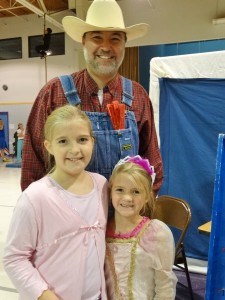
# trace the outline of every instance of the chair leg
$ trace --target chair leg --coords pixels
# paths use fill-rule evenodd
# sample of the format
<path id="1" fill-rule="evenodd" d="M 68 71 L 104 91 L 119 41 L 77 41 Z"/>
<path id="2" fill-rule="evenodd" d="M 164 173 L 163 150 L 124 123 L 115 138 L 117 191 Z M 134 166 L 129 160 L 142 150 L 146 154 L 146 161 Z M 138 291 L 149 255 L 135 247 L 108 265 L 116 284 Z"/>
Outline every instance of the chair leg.
<path id="1" fill-rule="evenodd" d="M 194 300 L 194 298 L 192 286 L 189 273 L 188 267 L 187 263 L 186 256 L 183 245 L 182 246 L 182 250 L 181 250 L 183 258 L 183 261 L 185 269 L 186 276 L 189 290 L 191 298 L 191 300 Z"/>

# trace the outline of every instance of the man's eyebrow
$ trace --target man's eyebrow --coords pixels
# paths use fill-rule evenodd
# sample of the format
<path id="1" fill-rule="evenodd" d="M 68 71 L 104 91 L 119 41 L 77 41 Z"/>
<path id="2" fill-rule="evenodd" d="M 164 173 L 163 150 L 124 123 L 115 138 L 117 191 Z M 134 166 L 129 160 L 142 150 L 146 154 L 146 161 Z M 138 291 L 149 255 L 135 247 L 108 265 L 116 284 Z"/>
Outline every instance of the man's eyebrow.
<path id="1" fill-rule="evenodd" d="M 102 32 L 100 31 L 91 31 L 88 33 L 93 34 L 100 34 Z"/>

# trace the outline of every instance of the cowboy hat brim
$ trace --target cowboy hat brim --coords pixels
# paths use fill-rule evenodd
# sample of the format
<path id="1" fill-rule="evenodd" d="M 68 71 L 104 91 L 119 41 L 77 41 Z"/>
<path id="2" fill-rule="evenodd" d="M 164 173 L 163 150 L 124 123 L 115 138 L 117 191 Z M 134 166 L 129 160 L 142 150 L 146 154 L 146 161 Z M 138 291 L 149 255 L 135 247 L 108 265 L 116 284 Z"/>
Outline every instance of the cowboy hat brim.
<path id="1" fill-rule="evenodd" d="M 149 25 L 145 23 L 142 23 L 138 24 L 128 27 L 123 28 L 115 27 L 103 27 L 95 26 L 84 21 L 76 17 L 71 16 L 67 16 L 63 18 L 62 23 L 65 31 L 71 38 L 77 42 L 82 43 L 82 39 L 84 35 L 86 32 L 95 31 L 118 31 L 126 33 L 127 41 L 128 42 L 141 37 L 145 35 L 147 33 Z"/>

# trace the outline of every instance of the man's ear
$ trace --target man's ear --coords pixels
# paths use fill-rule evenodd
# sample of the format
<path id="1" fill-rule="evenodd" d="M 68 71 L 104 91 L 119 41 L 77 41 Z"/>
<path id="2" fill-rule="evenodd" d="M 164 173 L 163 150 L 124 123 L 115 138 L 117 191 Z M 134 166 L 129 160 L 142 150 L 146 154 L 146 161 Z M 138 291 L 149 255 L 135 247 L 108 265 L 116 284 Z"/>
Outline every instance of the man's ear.
<path id="1" fill-rule="evenodd" d="M 84 47 L 85 41 L 86 35 L 85 37 L 86 33 L 85 33 L 82 37 L 82 44 Z"/>
<path id="2" fill-rule="evenodd" d="M 52 150 L 51 143 L 47 140 L 44 141 L 44 146 L 49 153 L 53 155 Z"/>

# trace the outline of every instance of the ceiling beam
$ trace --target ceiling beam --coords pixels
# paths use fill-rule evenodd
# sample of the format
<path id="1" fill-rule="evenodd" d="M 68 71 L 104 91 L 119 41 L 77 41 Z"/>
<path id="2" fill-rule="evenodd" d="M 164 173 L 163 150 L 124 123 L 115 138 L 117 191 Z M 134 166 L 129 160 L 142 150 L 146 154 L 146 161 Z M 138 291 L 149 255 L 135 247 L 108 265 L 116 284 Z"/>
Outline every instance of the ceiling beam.
<path id="1" fill-rule="evenodd" d="M 22 5 L 30 10 L 36 14 L 40 16 L 45 16 L 46 21 L 47 21 L 52 24 L 59 28 L 63 31 L 64 31 L 64 29 L 61 23 L 56 20 L 38 8 L 27 1 L 25 0 L 17 0 L 18 3 L 22 4 Z"/>
<path id="2" fill-rule="evenodd" d="M 2 12 L 6 11 L 8 13 L 14 15 L 12 16 L 16 16 L 18 15 L 11 11 L 11 10 L 19 8 L 22 8 L 22 6 L 18 7 L 10 7 L 12 6 L 5 8 L 1 6 L 0 7 L 0 12 Z"/>
<path id="3" fill-rule="evenodd" d="M 24 8 L 24 6 L 20 6 L 14 7 L 16 6 L 12 7 L 9 7 L 5 8 L 1 6 L 0 7 L 0 12 L 3 11 L 7 11 L 16 9 L 20 9 Z"/>
<path id="4" fill-rule="evenodd" d="M 40 5 L 45 13 L 47 13 L 47 10 L 45 5 L 43 1 L 44 0 L 38 0 L 39 5 Z"/>

